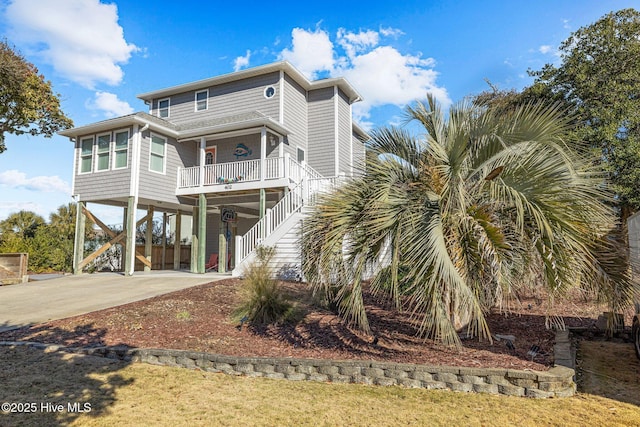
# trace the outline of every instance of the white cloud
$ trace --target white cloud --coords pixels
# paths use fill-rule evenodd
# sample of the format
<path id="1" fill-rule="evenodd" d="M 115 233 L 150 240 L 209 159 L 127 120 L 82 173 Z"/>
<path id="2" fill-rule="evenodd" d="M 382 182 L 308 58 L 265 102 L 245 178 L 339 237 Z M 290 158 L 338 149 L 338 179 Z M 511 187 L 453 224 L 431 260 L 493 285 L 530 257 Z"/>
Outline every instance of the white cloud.
<path id="1" fill-rule="evenodd" d="M 292 49 L 285 48 L 279 55 L 280 59 L 289 61 L 293 64 L 306 76 L 311 79 L 317 78 L 318 74 L 322 72 L 331 72 L 334 66 L 334 48 L 333 44 L 330 40 L 328 33 L 318 28 L 312 32 L 299 28 L 292 29 Z"/>
<path id="2" fill-rule="evenodd" d="M 24 189 L 37 192 L 57 192 L 70 194 L 71 190 L 69 184 L 57 176 L 38 176 L 27 178 L 27 175 L 23 172 L 13 169 L 15 170 L 8 170 L 0 173 L 0 185 L 15 189 Z"/>
<path id="3" fill-rule="evenodd" d="M 246 68 L 249 64 L 251 55 L 251 51 L 247 50 L 245 56 L 241 56 L 237 57 L 234 61 L 234 71 L 238 71 L 243 68 Z"/>
<path id="4" fill-rule="evenodd" d="M 3 220 L 7 218 L 12 214 L 23 210 L 33 212 L 41 216 L 46 217 L 49 213 L 46 208 L 39 204 L 34 202 L 5 201 L 0 202 L 0 220 Z"/>
<path id="5" fill-rule="evenodd" d="M 543 45 L 539 47 L 539 52 L 543 54 L 546 54 L 552 51 L 552 47 L 548 45 Z"/>
<path id="6" fill-rule="evenodd" d="M 357 119 L 368 118 L 370 109 L 387 104 L 403 106 L 417 99 L 424 99 L 429 92 L 447 107 L 451 102 L 446 90 L 436 84 L 438 73 L 433 70 L 434 61 L 430 59 L 423 59 L 419 56 L 403 55 L 393 47 L 387 46 L 380 46 L 365 54 L 356 57 L 343 69 L 336 70 L 336 75 L 342 75 L 356 87 L 363 97 L 363 101 L 353 105 L 354 114 Z"/>
<path id="7" fill-rule="evenodd" d="M 345 77 L 362 95 L 364 101 L 353 104 L 354 117 L 366 126 L 372 108 L 390 104 L 401 107 L 417 99 L 424 98 L 429 92 L 445 106 L 452 104 L 445 88 L 437 84 L 438 73 L 433 69 L 435 62 L 432 58 L 423 58 L 421 54 L 404 54 L 394 47 L 387 45 L 381 45 L 380 36 L 398 36 L 402 34 L 400 30 L 388 28 L 379 31 L 361 30 L 357 33 L 341 28 L 336 35 L 336 46 L 330 39 L 328 33 L 320 29 L 310 30 L 295 28 L 292 32 L 292 48 L 282 50 L 279 58 L 288 60 L 311 79 L 316 78 L 320 73 L 325 72 L 334 77 Z"/>
<path id="8" fill-rule="evenodd" d="M 388 28 L 381 27 L 380 30 L 380 34 L 381 34 L 386 37 L 392 37 L 397 39 L 400 36 L 406 34 L 402 31 L 391 27 L 386 27 Z"/>
<path id="9" fill-rule="evenodd" d="M 358 33 L 349 32 L 343 28 L 340 28 L 337 33 L 338 42 L 343 48 L 350 59 L 352 59 L 356 54 L 367 50 L 378 45 L 379 41 L 379 33 L 371 30 L 361 31 Z"/>
<path id="10" fill-rule="evenodd" d="M 125 101 L 119 99 L 116 94 L 100 91 L 95 93 L 94 99 L 89 101 L 85 104 L 88 109 L 103 111 L 106 117 L 114 117 L 126 115 L 133 113 L 134 109 Z"/>
<path id="11" fill-rule="evenodd" d="M 12 0 L 6 8 L 5 16 L 10 28 L 10 36 L 15 43 L 27 46 L 53 66 L 56 71 L 67 78 L 89 88 L 93 88 L 97 82 L 116 86 L 122 81 L 123 72 L 119 65 L 127 63 L 132 53 L 139 49 L 133 44 L 127 43 L 124 37 L 123 30 L 118 23 L 117 5 L 113 4 L 104 4 L 97 0 L 75 0 L 53 1 L 31 0 Z"/>

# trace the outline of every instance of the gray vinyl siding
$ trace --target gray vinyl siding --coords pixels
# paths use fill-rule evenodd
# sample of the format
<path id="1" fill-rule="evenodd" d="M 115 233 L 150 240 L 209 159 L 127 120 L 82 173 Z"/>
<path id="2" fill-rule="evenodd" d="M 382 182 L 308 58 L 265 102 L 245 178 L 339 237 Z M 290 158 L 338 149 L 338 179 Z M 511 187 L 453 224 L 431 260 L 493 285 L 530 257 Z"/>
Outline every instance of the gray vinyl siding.
<path id="1" fill-rule="evenodd" d="M 78 149 L 75 160 L 76 168 L 75 186 L 74 191 L 80 196 L 80 200 L 85 201 L 101 200 L 111 198 L 117 198 L 128 197 L 130 192 L 131 168 L 132 129 L 129 127 L 129 145 L 127 159 L 127 167 L 119 169 L 113 170 L 113 151 L 111 152 L 109 170 L 99 171 L 95 171 L 96 163 L 96 135 L 86 135 L 76 138 L 75 147 L 79 149 L 82 139 L 89 137 L 94 137 L 94 150 L 92 162 L 92 172 L 80 173 L 80 154 Z M 117 131 L 124 130 L 123 128 L 118 128 Z M 99 132 L 100 135 L 108 132 Z"/>
<path id="2" fill-rule="evenodd" d="M 307 158 L 309 165 L 325 177 L 330 177 L 335 175 L 335 134 L 333 88 L 328 88 L 315 90 L 308 93 L 308 138 L 309 144 L 307 152 Z"/>
<path id="3" fill-rule="evenodd" d="M 217 145 L 217 154 L 216 163 L 226 163 L 247 160 L 255 160 L 260 158 L 260 134 L 250 134 L 241 136 L 216 140 L 207 142 L 207 145 Z M 237 158 L 234 154 L 236 148 L 238 144 L 243 144 L 252 152 L 247 156 Z"/>
<path id="4" fill-rule="evenodd" d="M 266 158 L 276 158 L 279 156 L 278 143 L 278 137 L 268 132 L 267 131 L 266 150 Z M 270 139 L 270 135 L 271 137 L 272 135 L 276 142 L 274 146 L 271 146 Z"/>
<path id="5" fill-rule="evenodd" d="M 351 125 L 349 101 L 345 94 L 341 91 L 339 91 L 338 102 L 338 139 L 339 161 L 339 173 L 343 173 L 347 175 L 351 175 L 352 160 L 351 159 L 351 139 L 352 129 Z"/>
<path id="6" fill-rule="evenodd" d="M 255 160 L 260 159 L 260 144 L 261 134 L 250 134 L 236 137 L 207 141 L 207 146 L 217 146 L 216 157 L 216 163 L 225 163 L 248 160 Z M 269 142 L 270 133 L 267 133 L 266 154 L 268 159 L 278 157 L 278 148 L 277 143 L 273 147 Z M 234 154 L 236 147 L 240 144 L 245 145 L 252 153 L 245 157 L 236 157 Z"/>
<path id="7" fill-rule="evenodd" d="M 150 171 L 150 151 L 151 133 L 147 131 L 143 135 L 140 152 L 140 166 L 139 197 L 154 200 L 171 203 L 179 203 L 178 199 L 175 194 L 177 183 L 177 178 L 178 168 L 187 165 L 197 165 L 198 153 L 198 147 L 192 143 L 178 143 L 175 139 L 164 137 L 167 139 L 166 150 L 165 174 Z M 154 135 L 164 136 L 155 132 Z"/>
<path id="8" fill-rule="evenodd" d="M 308 112 L 306 96 L 306 91 L 296 82 L 289 76 L 285 74 L 283 85 L 284 89 L 284 102 L 283 125 L 290 129 L 292 133 L 285 139 L 284 152 L 290 154 L 293 159 L 296 159 L 296 147 L 300 147 L 307 151 L 308 149 Z"/>
<path id="9" fill-rule="evenodd" d="M 207 110 L 195 111 L 195 90 L 171 96 L 168 121 L 178 124 L 228 115 L 234 113 L 257 110 L 275 120 L 279 120 L 279 100 L 281 95 L 278 89 L 279 72 L 272 73 L 252 78 L 219 85 L 213 87 L 197 89 L 200 91 L 208 89 L 209 93 Z M 271 98 L 267 99 L 264 95 L 264 89 L 270 85 L 276 87 L 276 94 Z M 154 99 L 152 115 L 158 116 L 157 106 L 159 99 Z"/>
<path id="10" fill-rule="evenodd" d="M 365 169 L 365 146 L 363 142 L 359 139 L 357 134 L 353 133 L 351 137 L 353 142 L 353 149 L 354 171 L 354 175 L 359 176 L 363 174 Z"/>

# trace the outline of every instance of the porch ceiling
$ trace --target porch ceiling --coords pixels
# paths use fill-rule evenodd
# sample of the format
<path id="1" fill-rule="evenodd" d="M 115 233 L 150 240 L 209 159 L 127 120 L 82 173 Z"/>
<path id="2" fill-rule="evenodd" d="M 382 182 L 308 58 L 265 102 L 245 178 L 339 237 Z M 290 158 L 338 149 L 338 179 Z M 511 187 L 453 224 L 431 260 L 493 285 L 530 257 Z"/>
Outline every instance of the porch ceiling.
<path id="1" fill-rule="evenodd" d="M 259 192 L 253 191 L 239 191 L 221 194 L 219 193 L 208 193 L 205 195 L 207 200 L 207 210 L 211 212 L 218 212 L 220 206 L 224 206 L 240 208 L 239 211 L 251 215 L 255 215 L 259 212 L 260 198 Z M 266 207 L 271 209 L 282 197 L 283 191 L 281 188 L 277 189 L 265 189 L 266 201 Z M 197 205 L 197 196 L 188 196 L 187 198 L 193 199 L 194 205 Z"/>

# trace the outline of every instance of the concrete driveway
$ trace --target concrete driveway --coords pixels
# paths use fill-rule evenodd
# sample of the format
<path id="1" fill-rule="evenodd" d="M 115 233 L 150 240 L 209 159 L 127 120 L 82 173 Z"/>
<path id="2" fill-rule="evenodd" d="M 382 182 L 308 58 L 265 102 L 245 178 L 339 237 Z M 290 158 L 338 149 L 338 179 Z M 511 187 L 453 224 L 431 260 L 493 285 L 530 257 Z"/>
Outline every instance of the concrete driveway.
<path id="1" fill-rule="evenodd" d="M 216 273 L 196 274 L 184 272 L 162 271 L 163 272 L 137 273 L 130 277 L 115 273 L 84 274 L 75 276 L 64 276 L 48 280 L 41 280 L 15 285 L 0 286 L 0 332 L 23 326 L 69 317 L 144 299 L 182 289 L 231 277 L 230 274 L 220 274 Z"/>

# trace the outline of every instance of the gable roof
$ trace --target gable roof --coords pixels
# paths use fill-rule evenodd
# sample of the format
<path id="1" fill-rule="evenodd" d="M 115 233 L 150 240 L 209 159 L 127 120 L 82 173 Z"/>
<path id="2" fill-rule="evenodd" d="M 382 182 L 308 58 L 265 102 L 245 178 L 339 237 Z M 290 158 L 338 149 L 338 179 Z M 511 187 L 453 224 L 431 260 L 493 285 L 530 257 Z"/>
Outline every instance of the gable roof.
<path id="1" fill-rule="evenodd" d="M 281 61 L 246 69 L 206 79 L 140 94 L 137 97 L 143 101 L 150 102 L 154 99 L 163 98 L 180 93 L 197 90 L 239 80 L 262 75 L 278 71 L 284 71 L 306 90 L 311 90 L 337 86 L 348 96 L 350 104 L 362 100 L 360 95 L 350 83 L 344 78 L 330 78 L 311 81 L 306 78 L 302 73 L 287 61 Z"/>

